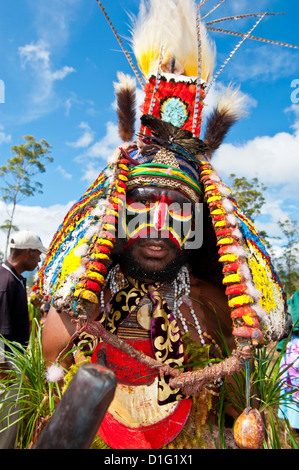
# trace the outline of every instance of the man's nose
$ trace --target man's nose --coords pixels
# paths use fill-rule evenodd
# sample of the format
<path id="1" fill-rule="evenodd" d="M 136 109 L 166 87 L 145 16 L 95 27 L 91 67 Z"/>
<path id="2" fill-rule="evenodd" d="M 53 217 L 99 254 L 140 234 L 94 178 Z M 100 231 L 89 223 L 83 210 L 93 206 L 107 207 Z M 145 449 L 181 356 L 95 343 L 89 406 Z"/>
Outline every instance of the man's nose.
<path id="1" fill-rule="evenodd" d="M 162 230 L 165 225 L 167 212 L 168 210 L 168 206 L 166 202 L 160 201 L 155 208 L 154 217 L 153 223 L 156 230 L 158 231 Z"/>

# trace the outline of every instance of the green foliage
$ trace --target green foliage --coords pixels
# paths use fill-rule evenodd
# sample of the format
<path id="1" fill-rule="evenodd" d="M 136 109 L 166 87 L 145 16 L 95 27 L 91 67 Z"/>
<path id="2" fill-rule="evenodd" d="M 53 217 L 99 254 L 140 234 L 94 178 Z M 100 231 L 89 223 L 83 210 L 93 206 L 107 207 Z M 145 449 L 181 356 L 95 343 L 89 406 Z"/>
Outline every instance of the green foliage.
<path id="1" fill-rule="evenodd" d="M 284 286 L 286 294 L 290 297 L 299 288 L 299 264 L 298 260 L 299 256 L 299 248 L 298 244 L 299 240 L 299 235 L 298 222 L 291 219 L 287 219 L 283 222 L 278 222 L 284 236 L 285 243 L 284 244 L 282 253 L 276 263 L 280 279 Z"/>
<path id="2" fill-rule="evenodd" d="M 285 388 L 285 382 L 282 376 L 284 372 L 280 366 L 281 360 L 287 345 L 287 340 L 282 350 L 278 355 L 275 344 L 272 348 L 264 348 L 258 351 L 256 356 L 255 365 L 253 376 L 254 385 L 257 389 L 257 399 L 260 403 L 260 412 L 264 414 L 264 418 L 266 425 L 267 439 L 265 445 L 266 448 L 277 449 L 283 448 L 283 444 L 282 439 L 283 431 L 287 431 L 290 443 L 290 447 L 298 449 L 298 444 L 292 431 L 287 419 L 283 421 L 278 417 L 278 408 L 280 402 L 287 398 L 291 399 L 295 390 L 289 392 Z"/>
<path id="3" fill-rule="evenodd" d="M 6 159 L 6 165 L 0 166 L 0 177 L 4 184 L 0 187 L 3 201 L 7 204 L 11 204 L 12 208 L 9 214 L 9 218 L 5 222 L 0 228 L 7 231 L 7 241 L 5 253 L 6 258 L 8 242 L 13 225 L 13 221 L 16 205 L 21 202 L 24 198 L 30 197 L 42 192 L 42 184 L 33 179 L 37 173 L 45 173 L 45 161 L 53 162 L 53 158 L 48 155 L 50 152 L 50 146 L 44 138 L 40 142 L 36 142 L 34 136 L 24 136 L 25 144 L 12 146 L 11 151 L 14 157 Z"/>
<path id="4" fill-rule="evenodd" d="M 32 181 L 32 177 L 39 173 L 45 172 L 45 166 L 41 159 L 45 158 L 49 161 L 53 161 L 53 159 L 47 155 L 50 151 L 50 146 L 44 138 L 40 142 L 36 142 L 34 136 L 24 136 L 26 143 L 18 146 L 11 146 L 11 152 L 15 155 L 11 158 L 6 160 L 6 165 L 2 165 L 0 168 L 0 174 L 7 186 L 1 187 L 4 202 L 9 203 L 13 203 L 17 200 L 19 201 L 24 197 L 28 197 L 33 195 L 37 192 L 41 192 L 42 185 L 36 181 Z"/>
<path id="5" fill-rule="evenodd" d="M 265 199 L 263 193 L 267 188 L 264 184 L 259 181 L 256 177 L 249 181 L 244 177 L 238 177 L 234 174 L 230 174 L 230 178 L 232 181 L 231 188 L 233 192 L 233 195 L 237 202 L 240 207 L 243 210 L 247 217 L 253 221 L 261 212 L 261 208 L 265 203 Z"/>
<path id="6" fill-rule="evenodd" d="M 51 416 L 54 411 L 55 397 L 60 395 L 60 391 L 57 383 L 47 381 L 45 375 L 46 370 L 42 350 L 42 328 L 37 321 L 33 321 L 29 345 L 26 349 L 17 343 L 8 341 L 1 337 L 4 344 L 8 345 L 11 351 L 6 351 L 6 360 L 10 363 L 11 367 L 7 372 L 7 377 L 1 383 L 10 393 L 10 397 L 6 398 L 2 403 L 2 408 L 8 408 L 9 422 L 8 427 L 18 422 L 17 448 L 27 449 L 32 439 L 33 433 L 37 419 L 41 417 L 44 418 Z M 14 406 L 16 401 L 19 406 L 19 411 L 16 412 Z M 4 432 L 6 428 L 4 427 L 0 432 Z"/>

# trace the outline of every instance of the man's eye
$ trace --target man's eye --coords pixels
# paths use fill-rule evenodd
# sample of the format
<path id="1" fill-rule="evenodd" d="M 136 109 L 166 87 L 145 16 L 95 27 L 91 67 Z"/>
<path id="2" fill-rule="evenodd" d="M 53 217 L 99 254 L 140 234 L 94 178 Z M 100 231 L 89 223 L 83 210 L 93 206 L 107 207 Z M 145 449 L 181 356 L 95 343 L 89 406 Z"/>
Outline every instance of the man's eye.
<path id="1" fill-rule="evenodd" d="M 149 206 L 151 203 L 151 201 L 143 199 L 139 200 L 136 202 L 143 205 L 145 205 Z"/>
<path id="2" fill-rule="evenodd" d="M 182 203 L 176 203 L 178 202 L 171 204 L 169 207 L 169 212 L 172 216 L 176 217 L 176 216 L 181 218 L 183 219 L 187 219 L 191 217 L 192 213 L 192 209 L 190 204 Z"/>
<path id="3" fill-rule="evenodd" d="M 140 200 L 142 201 L 137 201 L 127 202 L 127 208 L 134 211 L 139 211 L 146 210 L 151 206 L 151 202 L 150 201 Z"/>

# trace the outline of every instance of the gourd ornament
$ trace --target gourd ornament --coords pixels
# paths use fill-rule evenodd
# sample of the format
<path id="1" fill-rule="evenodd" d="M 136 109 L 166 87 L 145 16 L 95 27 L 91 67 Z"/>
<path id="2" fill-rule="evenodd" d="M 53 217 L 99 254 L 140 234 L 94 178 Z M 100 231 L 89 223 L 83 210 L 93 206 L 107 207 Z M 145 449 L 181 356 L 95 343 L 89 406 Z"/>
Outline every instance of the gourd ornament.
<path id="1" fill-rule="evenodd" d="M 234 438 L 237 445 L 242 449 L 260 449 L 263 447 L 263 443 L 265 436 L 265 432 L 262 418 L 258 410 L 248 407 L 242 413 L 236 420 L 234 427 Z"/>

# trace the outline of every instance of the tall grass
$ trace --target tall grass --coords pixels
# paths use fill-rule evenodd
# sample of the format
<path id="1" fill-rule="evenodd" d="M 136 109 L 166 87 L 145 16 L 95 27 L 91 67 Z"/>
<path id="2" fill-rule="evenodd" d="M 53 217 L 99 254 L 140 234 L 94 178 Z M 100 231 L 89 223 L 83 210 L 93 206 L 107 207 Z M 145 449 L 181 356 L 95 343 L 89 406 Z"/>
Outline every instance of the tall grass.
<path id="1" fill-rule="evenodd" d="M 35 319 L 33 320 L 29 343 L 27 349 L 15 342 L 10 342 L 1 337 L 2 342 L 11 349 L 5 353 L 6 357 L 6 361 L 10 363 L 10 368 L 6 372 L 6 378 L 1 381 L 1 387 L 6 389 L 6 397 L 2 402 L 2 411 L 5 410 L 8 417 L 8 422 L 6 426 L 1 429 L 0 433 L 5 431 L 8 427 L 17 424 L 18 428 L 16 443 L 16 448 L 27 449 L 31 443 L 35 427 L 38 419 L 45 419 L 53 414 L 55 403 L 55 397 L 60 397 L 60 391 L 57 383 L 48 382 L 45 375 L 46 371 L 42 350 L 42 328 Z M 15 409 L 15 403 L 18 403 L 18 410 Z"/>
<path id="2" fill-rule="evenodd" d="M 1 381 L 0 386 L 10 392 L 10 396 L 2 400 L 2 410 L 6 408 L 8 412 L 8 424 L 0 432 L 4 432 L 7 427 L 17 424 L 18 428 L 16 447 L 20 449 L 29 449 L 37 422 L 40 418 L 47 419 L 53 414 L 55 407 L 55 401 L 61 397 L 58 383 L 49 382 L 46 378 L 46 369 L 43 357 L 42 346 L 42 328 L 37 321 L 33 321 L 29 344 L 26 349 L 17 343 L 7 341 L 2 338 L 3 343 L 10 347 L 10 351 L 6 351 L 6 357 L 10 364 L 10 368 L 7 372 L 7 377 Z M 292 432 L 287 419 L 283 421 L 277 417 L 279 402 L 288 396 L 290 397 L 292 392 L 284 390 L 284 385 L 280 363 L 286 347 L 278 354 L 275 344 L 272 348 L 268 346 L 258 350 L 251 366 L 250 382 L 245 369 L 239 373 L 233 375 L 233 380 L 225 380 L 220 391 L 217 414 L 218 422 L 218 447 L 226 449 L 226 412 L 228 405 L 233 406 L 240 414 L 248 405 L 248 389 L 250 393 L 250 400 L 263 416 L 267 436 L 264 443 L 264 448 L 278 449 L 286 447 L 285 439 L 288 435 L 288 448 L 298 449 L 298 442 Z M 218 340 L 228 356 L 229 352 L 225 345 L 224 336 Z M 18 403 L 18 410 L 15 409 L 15 403 Z"/>

